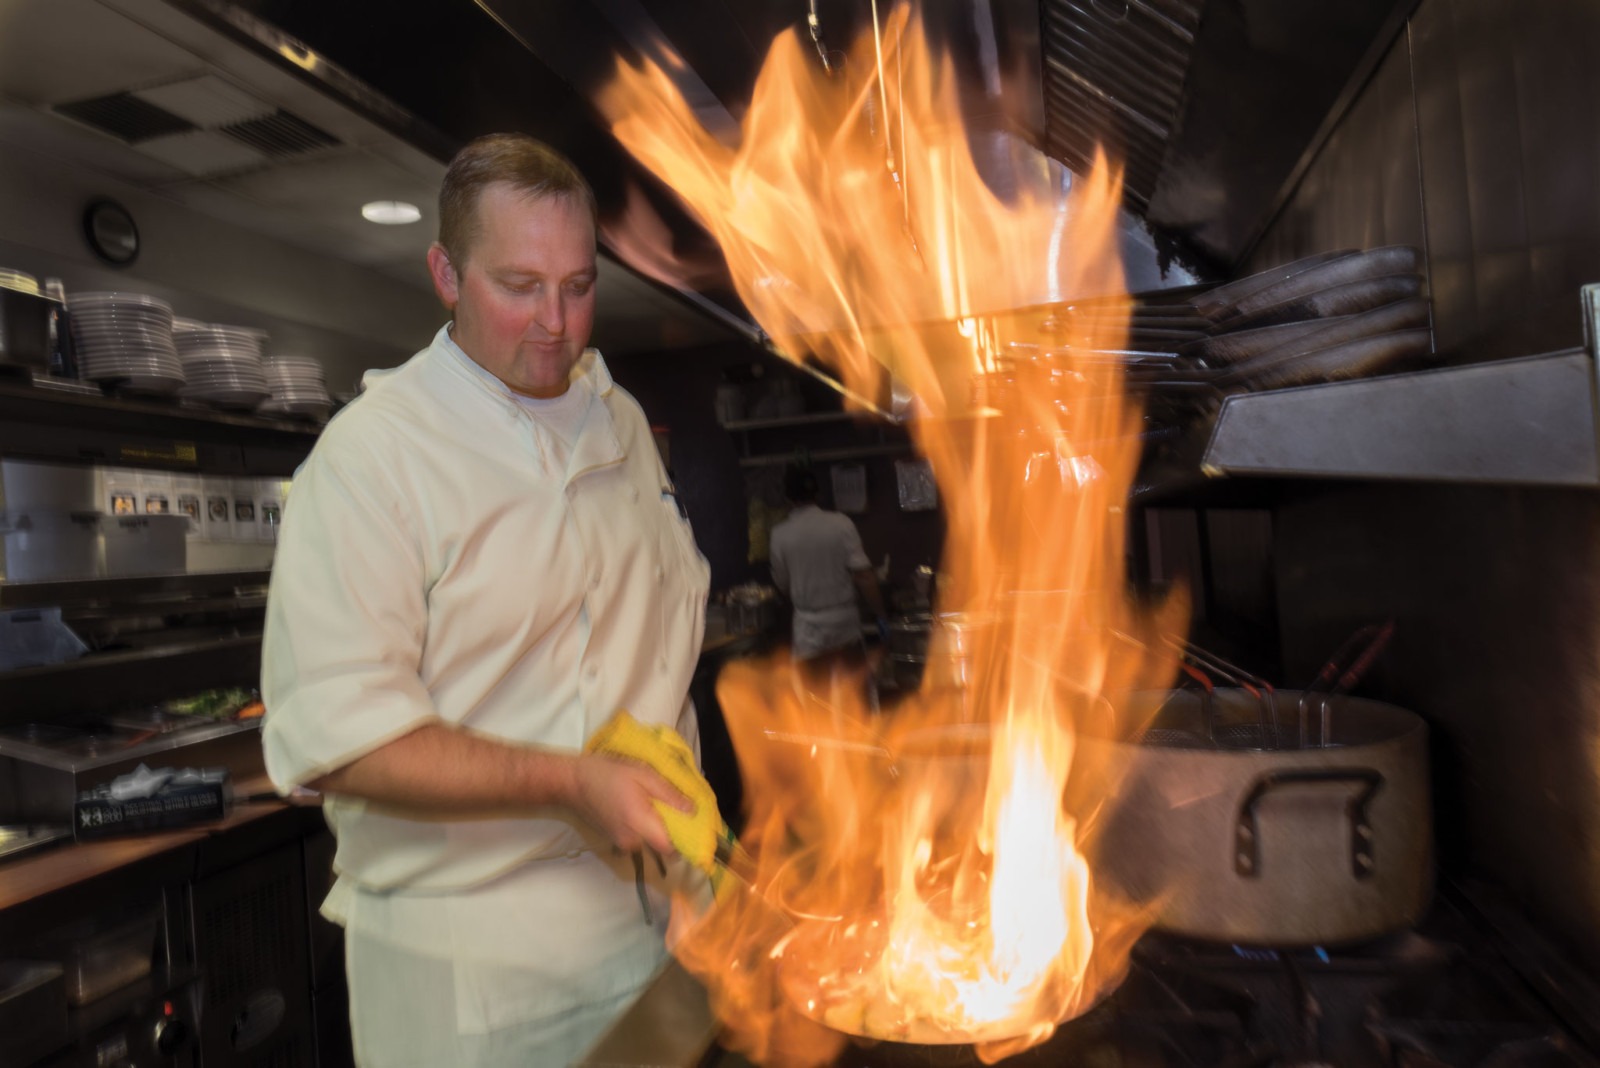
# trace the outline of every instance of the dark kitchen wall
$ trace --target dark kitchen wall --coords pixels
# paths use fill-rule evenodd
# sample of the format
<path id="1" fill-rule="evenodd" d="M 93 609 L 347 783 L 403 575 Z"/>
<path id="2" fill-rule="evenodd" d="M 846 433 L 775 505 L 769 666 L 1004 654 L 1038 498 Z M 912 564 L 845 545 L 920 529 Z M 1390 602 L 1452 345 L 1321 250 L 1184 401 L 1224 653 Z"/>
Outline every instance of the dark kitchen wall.
<path id="1" fill-rule="evenodd" d="M 1321 150 L 1300 185 L 1248 260 L 1248 270 L 1261 270 L 1320 250 L 1404 243 L 1424 246 L 1434 307 L 1436 350 L 1449 360 L 1470 361 L 1528 355 L 1582 344 L 1577 288 L 1600 277 L 1600 66 L 1592 61 L 1600 47 L 1600 6 L 1587 0 L 1549 0 L 1531 5 L 1505 0 L 1423 0 L 1371 79 Z"/>
<path id="2" fill-rule="evenodd" d="M 699 546 L 711 565 L 713 590 L 746 581 L 770 581 L 766 563 L 749 561 L 748 498 L 755 491 L 778 503 L 783 465 L 744 469 L 739 462 L 743 455 L 793 455 L 796 451 L 880 446 L 907 441 L 904 433 L 866 419 L 813 426 L 742 432 L 728 430 L 716 419 L 715 392 L 730 376 L 746 379 L 759 367 L 760 379 L 746 388 L 752 403 L 776 378 L 795 377 L 810 411 L 840 410 L 838 395 L 762 350 L 738 344 L 607 358 L 615 379 L 639 400 L 652 424 L 669 430 L 671 470 L 692 523 Z M 853 517 L 874 566 L 891 556 L 891 583 L 906 585 L 917 564 L 936 564 L 944 537 L 940 512 L 902 512 L 898 507 L 893 456 L 867 457 L 868 512 Z M 825 508 L 832 505 L 828 466 L 817 464 Z"/>
<path id="3" fill-rule="evenodd" d="M 270 333 L 269 353 L 313 356 L 322 362 L 333 391 L 354 391 L 365 369 L 395 366 L 426 345 L 446 317 L 435 296 L 426 289 L 372 269 L 334 259 L 194 211 L 170 199 L 45 153 L 9 132 L 0 132 L 0 265 L 43 277 L 60 277 L 68 291 L 125 290 L 158 296 L 173 303 L 178 315 L 263 328 Z M 142 238 L 138 259 L 127 267 L 112 267 L 96 259 L 82 235 L 82 212 L 92 198 L 115 197 L 133 213 Z"/>
<path id="4" fill-rule="evenodd" d="M 724 366 L 751 360 L 749 347 L 735 344 L 722 347 L 606 357 L 613 377 L 639 401 L 652 425 L 669 431 L 670 467 L 681 500 L 688 512 L 699 548 L 711 564 L 713 590 L 748 580 L 750 570 L 745 562 L 747 546 L 745 510 L 734 439 L 715 421 L 714 396 Z"/>
<path id="5" fill-rule="evenodd" d="M 1366 690 L 1421 713 L 1432 730 L 1437 834 L 1445 871 L 1488 878 L 1513 892 L 1529 914 L 1596 972 L 1600 962 L 1600 702 L 1600 497 L 1591 492 L 1522 488 L 1343 483 L 1304 486 L 1273 514 L 1273 550 L 1285 677 L 1303 682 L 1350 631 L 1373 620 L 1395 619 L 1397 637 Z M 1434 303 L 1436 349 L 1446 361 L 1509 358 L 1582 344 L 1577 289 L 1600 276 L 1600 68 L 1591 61 L 1600 45 L 1600 6 L 1586 0 L 1425 0 L 1334 132 L 1248 264 L 1252 271 L 1331 248 L 1423 242 Z"/>
<path id="6" fill-rule="evenodd" d="M 1489 879 L 1514 893 L 1532 918 L 1600 974 L 1600 772 L 1600 497 L 1590 491 L 1456 486 L 1382 486 L 1346 484 L 1279 507 L 1273 517 L 1285 677 L 1300 684 L 1311 677 L 1343 639 L 1366 622 L 1394 619 L 1395 638 L 1362 691 L 1415 711 L 1430 723 L 1437 839 L 1444 871 Z"/>

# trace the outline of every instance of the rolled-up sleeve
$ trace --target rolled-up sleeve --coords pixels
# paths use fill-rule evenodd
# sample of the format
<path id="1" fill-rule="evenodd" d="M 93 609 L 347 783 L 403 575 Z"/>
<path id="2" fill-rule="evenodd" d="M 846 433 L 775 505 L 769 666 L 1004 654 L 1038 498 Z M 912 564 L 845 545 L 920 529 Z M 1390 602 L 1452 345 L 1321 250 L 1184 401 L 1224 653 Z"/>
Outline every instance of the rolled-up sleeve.
<path id="1" fill-rule="evenodd" d="M 865 552 L 859 532 L 854 523 L 848 517 L 842 516 L 839 528 L 842 552 L 846 568 L 853 572 L 872 569 L 871 563 Z"/>
<path id="2" fill-rule="evenodd" d="M 785 552 L 780 538 L 772 538 L 769 542 L 769 565 L 774 584 L 785 596 L 790 596 L 790 579 Z"/>
<path id="3" fill-rule="evenodd" d="M 417 539 L 405 520 L 402 503 L 364 464 L 346 465 L 314 454 L 295 479 L 287 503 L 270 586 L 263 646 L 262 692 L 266 710 L 263 734 L 266 770 L 280 791 L 313 780 L 439 717 L 418 672 L 426 627 L 424 567 Z"/>

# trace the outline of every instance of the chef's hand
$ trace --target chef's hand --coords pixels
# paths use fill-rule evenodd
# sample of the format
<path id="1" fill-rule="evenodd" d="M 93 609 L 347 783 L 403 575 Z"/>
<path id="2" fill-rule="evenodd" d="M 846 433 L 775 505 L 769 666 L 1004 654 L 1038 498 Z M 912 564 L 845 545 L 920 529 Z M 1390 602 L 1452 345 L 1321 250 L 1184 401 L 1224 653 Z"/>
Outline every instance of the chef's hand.
<path id="1" fill-rule="evenodd" d="M 634 852 L 646 846 L 665 858 L 676 854 L 662 818 L 651 803 L 657 799 L 684 812 L 693 811 L 692 803 L 655 770 L 645 765 L 594 754 L 584 754 L 576 758 L 574 776 L 576 785 L 574 805 L 582 816 L 606 835 L 620 852 Z"/>

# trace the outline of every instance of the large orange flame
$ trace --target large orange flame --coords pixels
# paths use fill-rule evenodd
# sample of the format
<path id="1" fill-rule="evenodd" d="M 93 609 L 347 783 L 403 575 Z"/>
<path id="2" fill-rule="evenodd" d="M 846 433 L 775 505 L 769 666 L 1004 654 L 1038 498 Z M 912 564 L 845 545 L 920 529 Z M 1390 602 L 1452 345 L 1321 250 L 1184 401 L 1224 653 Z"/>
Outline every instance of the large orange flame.
<path id="1" fill-rule="evenodd" d="M 773 43 L 734 148 L 709 135 L 659 68 L 623 66 L 601 101 L 621 142 L 678 193 L 719 241 L 742 300 L 788 358 L 822 360 L 859 396 L 883 396 L 889 374 L 915 392 L 922 414 L 911 429 L 942 491 L 948 525 L 933 662 L 917 696 L 884 715 L 865 707 L 859 690 L 785 661 L 731 664 L 718 689 L 747 783 L 750 887 L 737 886 L 678 940 L 675 952 L 707 983 L 729 1040 L 762 1064 L 816 1065 L 834 1056 L 845 1034 L 928 1043 L 974 1042 L 991 1062 L 1042 1040 L 1117 984 L 1152 912 L 1092 878 L 1102 808 L 1118 786 L 1108 747 L 1079 745 L 1084 734 L 1117 734 L 1119 695 L 1169 683 L 1173 669 L 1151 637 L 1182 624 L 1183 605 L 1141 611 L 1125 591 L 1123 506 L 1138 458 L 1138 410 L 1124 398 L 1117 364 L 1100 354 L 1123 347 L 1130 317 L 1115 240 L 1121 177 L 1102 158 L 1068 195 L 1024 172 L 1007 198 L 997 197 L 975 166 L 959 116 L 950 63 L 936 60 L 903 8 L 856 48 L 842 74 L 827 75 L 796 32 Z"/>

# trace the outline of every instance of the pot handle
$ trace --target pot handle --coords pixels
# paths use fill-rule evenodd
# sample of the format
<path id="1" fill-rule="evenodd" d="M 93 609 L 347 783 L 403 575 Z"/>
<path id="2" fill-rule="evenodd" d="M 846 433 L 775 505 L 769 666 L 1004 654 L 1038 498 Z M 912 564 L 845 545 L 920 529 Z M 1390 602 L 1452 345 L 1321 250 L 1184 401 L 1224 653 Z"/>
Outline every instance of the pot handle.
<path id="1" fill-rule="evenodd" d="M 1257 778 L 1241 804 L 1235 824 L 1235 844 L 1234 863 L 1236 874 L 1246 878 L 1259 878 L 1261 868 L 1257 806 L 1269 791 L 1284 786 L 1311 783 L 1345 782 L 1363 786 L 1347 802 L 1346 811 L 1351 827 L 1351 854 L 1353 874 L 1359 880 L 1370 879 L 1374 871 L 1373 838 L 1368 812 L 1369 803 L 1384 783 L 1384 775 L 1372 768 L 1346 768 L 1342 769 L 1294 769 L 1268 772 Z"/>

